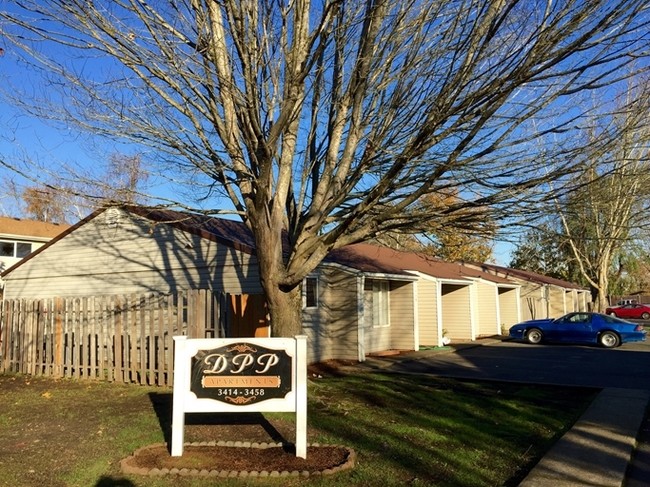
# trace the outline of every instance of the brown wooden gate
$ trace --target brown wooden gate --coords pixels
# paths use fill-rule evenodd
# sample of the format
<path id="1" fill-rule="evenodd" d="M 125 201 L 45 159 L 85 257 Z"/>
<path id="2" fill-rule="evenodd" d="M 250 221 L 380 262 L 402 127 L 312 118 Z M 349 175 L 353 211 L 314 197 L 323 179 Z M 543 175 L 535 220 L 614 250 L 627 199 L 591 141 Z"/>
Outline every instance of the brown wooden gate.
<path id="1" fill-rule="evenodd" d="M 270 327 L 268 319 L 266 303 L 264 295 L 256 295 L 249 294 L 245 295 L 230 295 L 228 319 L 228 336 L 233 338 L 246 337 L 270 337 Z"/>

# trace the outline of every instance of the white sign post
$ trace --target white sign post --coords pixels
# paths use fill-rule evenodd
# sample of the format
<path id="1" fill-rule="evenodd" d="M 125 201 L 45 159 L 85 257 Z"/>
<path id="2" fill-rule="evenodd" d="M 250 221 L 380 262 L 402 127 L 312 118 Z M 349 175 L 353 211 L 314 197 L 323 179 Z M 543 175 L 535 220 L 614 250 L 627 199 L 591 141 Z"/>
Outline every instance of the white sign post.
<path id="1" fill-rule="evenodd" d="M 296 412 L 296 433 L 295 444 L 297 457 L 306 458 L 307 442 L 307 409 L 306 336 L 291 338 L 190 339 L 185 336 L 175 336 L 172 432 L 171 456 L 183 456 L 185 413 L 226 412 Z"/>

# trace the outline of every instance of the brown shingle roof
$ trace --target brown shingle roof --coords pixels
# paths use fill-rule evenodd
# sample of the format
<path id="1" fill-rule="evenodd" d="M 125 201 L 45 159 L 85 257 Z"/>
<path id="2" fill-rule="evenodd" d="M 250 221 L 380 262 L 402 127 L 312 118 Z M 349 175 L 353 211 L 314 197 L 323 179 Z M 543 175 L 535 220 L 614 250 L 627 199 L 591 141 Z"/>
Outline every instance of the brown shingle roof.
<path id="1" fill-rule="evenodd" d="M 530 271 L 499 266 L 492 264 L 480 264 L 481 268 L 488 272 L 498 272 L 508 277 L 512 277 L 539 283 L 553 285 L 569 289 L 577 289 L 581 290 L 585 289 L 584 287 L 574 283 Z"/>
<path id="2" fill-rule="evenodd" d="M 402 275 L 408 275 L 404 268 L 391 261 L 391 258 L 385 254 L 384 249 L 372 245 L 359 243 L 347 246 L 331 251 L 324 260 L 325 263 L 335 263 L 367 273 L 380 273 Z"/>
<path id="3" fill-rule="evenodd" d="M 32 237 L 42 239 L 47 239 L 55 237 L 71 226 L 67 224 L 59 224 L 30 220 L 8 217 L 0 217 L 0 235 L 12 235 L 26 237 Z"/>
<path id="4" fill-rule="evenodd" d="M 500 276 L 483 270 L 478 268 L 459 263 L 461 270 L 461 274 L 466 277 L 477 278 L 483 279 L 497 284 L 505 284 L 514 285 L 513 281 L 505 277 Z"/>
<path id="5" fill-rule="evenodd" d="M 390 272 L 394 274 L 402 274 L 408 270 L 421 272 L 431 276 L 444 279 L 463 280 L 458 264 L 449 263 L 421 254 L 399 251 L 392 249 L 364 243 L 358 243 L 331 252 L 324 261 L 334 261 L 365 272 L 381 272 L 377 269 L 386 269 L 382 272 Z"/>

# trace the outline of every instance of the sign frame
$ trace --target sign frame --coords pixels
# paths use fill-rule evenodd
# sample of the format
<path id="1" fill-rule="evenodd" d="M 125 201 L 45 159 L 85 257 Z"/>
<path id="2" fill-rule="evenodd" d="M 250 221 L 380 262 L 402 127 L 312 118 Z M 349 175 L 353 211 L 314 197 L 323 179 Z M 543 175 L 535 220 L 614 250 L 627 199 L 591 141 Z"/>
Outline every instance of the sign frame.
<path id="1" fill-rule="evenodd" d="M 295 412 L 296 426 L 295 444 L 297 457 L 306 458 L 307 442 L 307 337 L 303 335 L 292 338 L 233 338 L 191 339 L 186 336 L 174 336 L 174 369 L 171 456 L 183 456 L 185 413 L 232 412 Z M 207 397 L 198 397 L 192 390 L 192 361 L 202 351 L 209 351 L 236 345 L 245 345 L 284 352 L 291 360 L 291 387 L 284 397 L 277 397 L 237 404 L 222 401 Z"/>

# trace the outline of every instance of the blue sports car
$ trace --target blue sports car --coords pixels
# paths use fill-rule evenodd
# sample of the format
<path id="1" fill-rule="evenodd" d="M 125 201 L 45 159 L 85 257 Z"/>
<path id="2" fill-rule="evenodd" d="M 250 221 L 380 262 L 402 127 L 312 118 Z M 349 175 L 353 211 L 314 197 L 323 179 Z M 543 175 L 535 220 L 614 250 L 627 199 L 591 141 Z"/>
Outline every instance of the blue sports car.
<path id="1" fill-rule="evenodd" d="M 556 319 L 542 319 L 526 321 L 512 326 L 509 331 L 510 337 L 525 340 L 530 343 L 537 344 L 544 341 L 553 342 L 584 343 L 598 344 L 606 348 L 614 348 L 626 342 L 646 341 L 646 330 L 640 325 L 600 313 L 574 312 Z"/>

